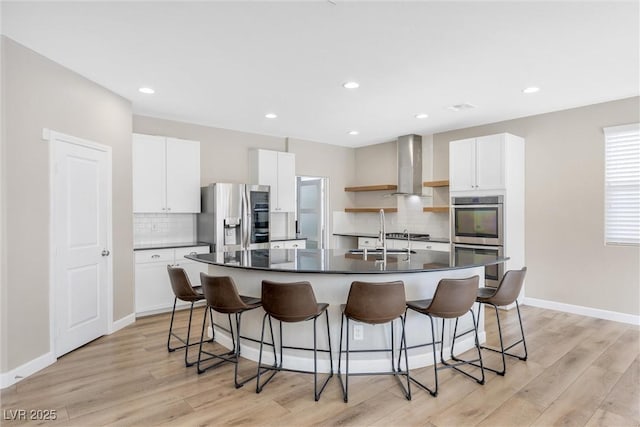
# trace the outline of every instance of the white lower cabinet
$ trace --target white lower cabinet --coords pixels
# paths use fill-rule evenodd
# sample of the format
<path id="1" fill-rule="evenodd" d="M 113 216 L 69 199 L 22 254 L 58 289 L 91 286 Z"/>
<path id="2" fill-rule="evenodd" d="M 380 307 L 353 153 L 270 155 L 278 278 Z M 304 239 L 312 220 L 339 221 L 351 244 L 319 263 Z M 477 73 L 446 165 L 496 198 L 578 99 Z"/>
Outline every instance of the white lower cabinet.
<path id="1" fill-rule="evenodd" d="M 429 250 L 445 252 L 450 252 L 450 243 L 434 242 L 421 242 L 415 241 L 417 242 L 411 242 L 411 248 L 418 250 Z"/>
<path id="2" fill-rule="evenodd" d="M 377 244 L 377 238 L 365 237 L 358 237 L 358 249 L 365 249 L 363 248 L 371 249 L 375 248 Z"/>
<path id="3" fill-rule="evenodd" d="M 429 250 L 445 252 L 450 252 L 450 244 L 447 243 L 437 242 L 410 241 L 410 246 L 412 250 Z M 407 240 L 389 239 L 387 242 L 387 249 L 406 249 L 408 245 Z"/>
<path id="4" fill-rule="evenodd" d="M 292 240 L 278 241 L 270 242 L 270 249 L 306 249 L 306 240 L 302 239 L 298 240 Z"/>
<path id="5" fill-rule="evenodd" d="M 185 259 L 185 255 L 201 253 L 209 253 L 209 246 L 197 246 L 193 247 L 147 250 L 135 251 L 135 311 L 138 316 L 149 315 L 173 309 L 174 296 L 167 272 L 167 265 L 176 265 L 184 268 L 193 286 L 200 285 L 200 272 L 208 272 L 207 264 Z M 179 300 L 176 307 L 184 307 L 190 304 Z"/>

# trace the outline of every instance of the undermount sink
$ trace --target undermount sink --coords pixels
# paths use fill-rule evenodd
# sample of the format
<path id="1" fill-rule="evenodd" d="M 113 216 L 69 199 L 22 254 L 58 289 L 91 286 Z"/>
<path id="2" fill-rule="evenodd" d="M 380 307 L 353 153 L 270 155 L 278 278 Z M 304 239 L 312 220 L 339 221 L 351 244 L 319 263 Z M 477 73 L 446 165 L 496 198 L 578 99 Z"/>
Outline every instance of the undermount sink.
<path id="1" fill-rule="evenodd" d="M 410 252 L 406 249 L 387 249 L 387 254 L 404 254 L 408 253 L 415 254 L 416 252 L 412 250 Z M 381 254 L 383 253 L 383 249 L 368 249 L 366 250 L 367 254 L 373 254 L 371 255 Z M 352 254 L 364 254 L 365 250 L 363 249 L 350 249 L 348 252 Z"/>

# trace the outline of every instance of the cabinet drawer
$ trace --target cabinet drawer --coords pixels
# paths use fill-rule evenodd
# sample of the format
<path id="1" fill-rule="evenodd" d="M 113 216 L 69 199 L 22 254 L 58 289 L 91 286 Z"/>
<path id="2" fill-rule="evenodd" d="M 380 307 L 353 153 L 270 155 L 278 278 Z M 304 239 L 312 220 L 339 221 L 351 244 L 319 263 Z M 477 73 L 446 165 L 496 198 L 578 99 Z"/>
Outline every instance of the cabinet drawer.
<path id="1" fill-rule="evenodd" d="M 290 241 L 285 241 L 283 246 L 287 249 L 305 249 L 306 247 L 306 241 L 304 240 L 294 240 Z"/>
<path id="2" fill-rule="evenodd" d="M 374 248 L 376 247 L 377 239 L 375 238 L 363 237 L 359 237 L 358 240 L 358 248 Z"/>
<path id="3" fill-rule="evenodd" d="M 135 264 L 150 263 L 159 263 L 172 264 L 174 261 L 174 249 L 158 249 L 154 250 L 147 250 L 135 251 Z"/>
<path id="4" fill-rule="evenodd" d="M 198 246 L 194 247 L 176 248 L 175 251 L 175 258 L 176 262 L 189 261 L 189 260 L 184 259 L 184 256 L 189 255 L 195 254 L 210 253 L 210 249 L 209 246 Z"/>
<path id="5" fill-rule="evenodd" d="M 438 242 L 411 242 L 411 248 L 419 250 L 431 250 L 445 252 L 450 252 L 450 244 L 446 243 Z"/>

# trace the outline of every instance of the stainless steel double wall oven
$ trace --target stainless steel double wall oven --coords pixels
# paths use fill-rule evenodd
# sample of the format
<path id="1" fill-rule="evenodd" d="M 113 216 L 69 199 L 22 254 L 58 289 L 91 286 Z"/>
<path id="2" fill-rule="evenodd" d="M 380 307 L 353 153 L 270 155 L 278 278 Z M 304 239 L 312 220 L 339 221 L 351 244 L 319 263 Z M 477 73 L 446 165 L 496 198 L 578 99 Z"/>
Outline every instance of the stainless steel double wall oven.
<path id="1" fill-rule="evenodd" d="M 503 206 L 503 196 L 485 196 L 483 197 L 452 197 L 452 204 L 451 233 L 453 246 L 452 255 L 457 263 L 463 263 L 467 264 L 482 261 L 483 257 L 504 256 L 504 229 Z M 487 286 L 497 287 L 504 273 L 504 263 L 485 267 L 485 282 Z"/>

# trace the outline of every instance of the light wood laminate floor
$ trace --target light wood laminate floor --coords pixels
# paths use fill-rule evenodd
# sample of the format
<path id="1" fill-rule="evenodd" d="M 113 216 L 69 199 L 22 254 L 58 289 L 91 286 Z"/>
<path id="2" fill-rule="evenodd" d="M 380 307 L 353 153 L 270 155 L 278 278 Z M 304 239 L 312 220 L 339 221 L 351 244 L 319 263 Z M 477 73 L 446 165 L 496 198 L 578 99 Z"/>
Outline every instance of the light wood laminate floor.
<path id="1" fill-rule="evenodd" d="M 332 379 L 319 402 L 313 402 L 313 376 L 282 372 L 257 396 L 253 381 L 237 391 L 233 386 L 233 366 L 229 364 L 198 376 L 194 367 L 184 368 L 182 352 L 167 353 L 165 346 L 169 320 L 166 314 L 139 319 L 136 323 L 112 335 L 103 337 L 62 357 L 53 365 L 1 392 L 2 425 L 34 424 L 34 421 L 9 421 L 11 412 L 20 409 L 55 409 L 58 419 L 40 424 L 85 426 L 102 425 L 254 425 L 277 426 L 335 425 L 410 426 L 529 426 L 573 425 L 578 426 L 640 426 L 640 332 L 635 326 L 524 306 L 522 310 L 529 353 L 529 361 L 508 360 L 507 376 L 501 377 L 488 372 L 486 384 L 482 386 L 450 370 L 440 371 L 440 391 L 437 399 L 412 386 L 413 400 L 406 402 L 394 378 L 385 376 L 357 377 L 350 379 L 349 404 L 343 403 L 338 378 Z M 516 310 L 501 313 L 508 339 L 517 335 Z M 493 311 L 487 310 L 487 343 L 497 344 Z M 431 384 L 433 369 L 423 368 L 411 372 Z M 241 371 L 252 372 L 255 365 L 244 360 Z M 180 312 L 177 325 L 186 325 L 186 312 Z M 196 326 L 201 320 L 201 309 L 194 316 Z M 495 363 L 496 359 L 487 355 L 487 363 Z"/>

